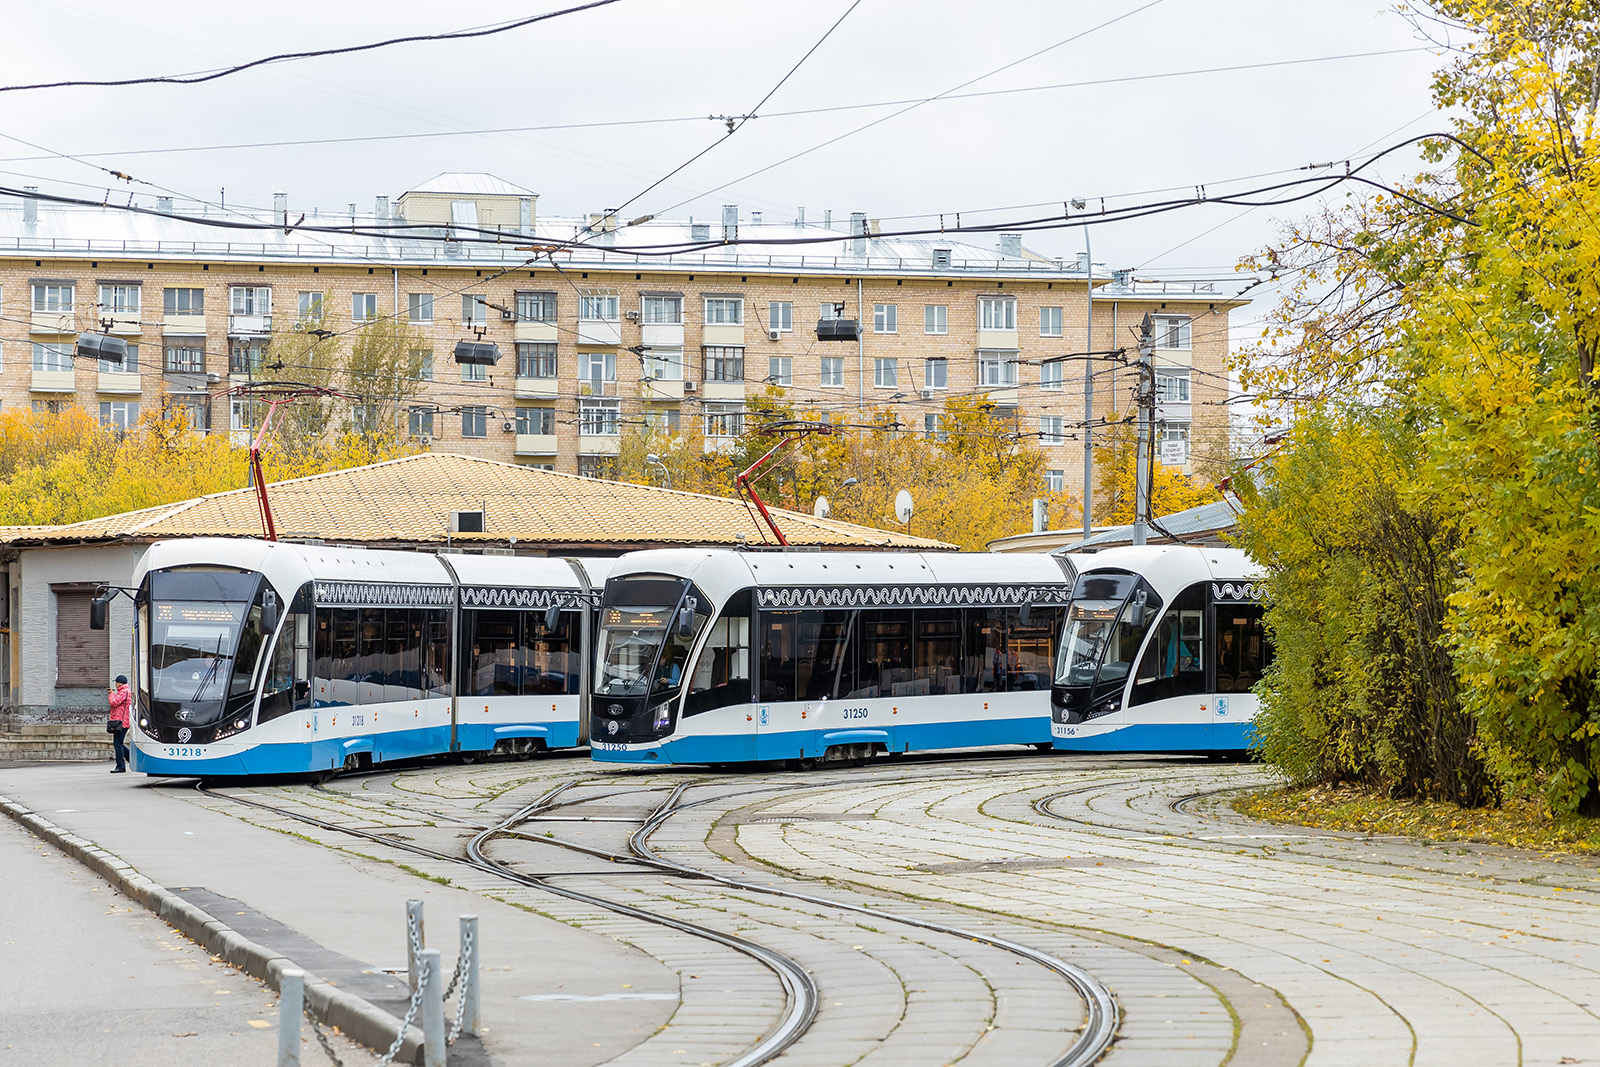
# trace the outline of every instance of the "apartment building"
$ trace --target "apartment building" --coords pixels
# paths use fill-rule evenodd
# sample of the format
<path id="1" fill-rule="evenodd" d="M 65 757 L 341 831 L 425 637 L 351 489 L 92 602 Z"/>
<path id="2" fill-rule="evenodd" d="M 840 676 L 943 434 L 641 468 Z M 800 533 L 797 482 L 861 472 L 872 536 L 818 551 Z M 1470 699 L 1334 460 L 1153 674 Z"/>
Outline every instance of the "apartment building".
<path id="1" fill-rule="evenodd" d="M 1202 285 L 1150 283 L 1031 253 L 1018 235 L 1001 234 L 991 247 L 948 237 L 887 238 L 867 215 L 773 220 L 728 205 L 715 220 L 626 221 L 607 211 L 579 218 L 538 217 L 536 194 L 486 174 L 444 174 L 366 212 L 304 214 L 280 193 L 269 213 L 158 199 L 154 214 L 0 197 L 0 408 L 86 406 L 108 424 L 127 427 L 152 407 L 183 410 L 196 428 L 245 436 L 260 409 L 232 390 L 260 380 L 295 380 L 302 370 L 270 351 L 273 327 L 297 326 L 351 339 L 364 326 L 392 316 L 417 332 L 420 386 L 400 407 L 405 430 L 433 449 L 602 476 L 628 430 L 649 425 L 671 436 L 697 426 L 712 449 L 755 429 L 754 399 L 775 384 L 797 408 L 847 424 L 887 411 L 903 431 L 937 434 L 948 397 L 980 397 L 1001 431 L 1037 440 L 1048 458 L 1047 487 L 1074 489 L 1082 475 L 1086 371 L 1095 374 L 1090 433 L 1133 411 L 1137 326 L 1148 312 L 1154 321 L 1163 459 L 1184 464 L 1221 451 L 1226 439 L 1228 312 L 1242 302 Z M 124 363 L 87 358 L 77 345 L 85 332 L 121 338 L 129 351 Z M 1126 347 L 1129 362 L 1054 358 Z M 347 418 L 370 417 L 358 381 Z M 263 229 L 241 230 L 213 224 L 257 221 Z"/>

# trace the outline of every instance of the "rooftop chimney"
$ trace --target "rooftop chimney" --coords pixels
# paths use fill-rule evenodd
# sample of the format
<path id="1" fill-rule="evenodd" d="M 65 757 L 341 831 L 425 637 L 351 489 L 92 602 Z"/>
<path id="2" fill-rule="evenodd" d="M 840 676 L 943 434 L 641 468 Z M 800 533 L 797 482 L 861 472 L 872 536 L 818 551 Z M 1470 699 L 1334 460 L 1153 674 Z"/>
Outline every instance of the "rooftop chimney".
<path id="1" fill-rule="evenodd" d="M 691 240 L 696 242 L 709 241 L 710 228 L 709 223 L 699 222 L 695 222 L 690 218 Z"/>
<path id="2" fill-rule="evenodd" d="M 30 195 L 23 198 L 23 224 L 36 224 L 37 218 L 38 199 Z M 29 194 L 35 194 L 39 191 L 37 186 L 25 186 L 24 191 Z"/>
<path id="3" fill-rule="evenodd" d="M 806 212 L 804 206 L 799 206 L 796 221 L 797 226 L 802 227 L 806 225 Z"/>
<path id="4" fill-rule="evenodd" d="M 867 218 L 865 212 L 852 212 L 849 231 L 852 236 L 851 246 L 852 254 L 863 257 L 866 253 Z"/>
<path id="5" fill-rule="evenodd" d="M 825 209 L 824 216 L 824 227 L 830 229 L 832 225 L 832 213 L 831 209 Z"/>
<path id="6" fill-rule="evenodd" d="M 1114 274 L 1116 285 L 1126 288 L 1131 288 L 1133 283 L 1134 273 L 1132 268 L 1115 271 Z"/>
<path id="7" fill-rule="evenodd" d="M 374 204 L 374 215 L 376 219 L 381 221 L 389 219 L 389 198 L 386 196 L 376 196 Z"/>
<path id="8" fill-rule="evenodd" d="M 758 211 L 751 211 L 751 221 L 753 226 L 758 226 L 761 224 L 762 216 L 762 212 Z"/>
<path id="9" fill-rule="evenodd" d="M 738 205 L 723 205 L 722 213 L 723 239 L 732 241 L 738 239 Z"/>
<path id="10" fill-rule="evenodd" d="M 159 212 L 171 214 L 173 210 L 173 197 L 157 197 L 156 202 L 156 207 Z"/>
<path id="11" fill-rule="evenodd" d="M 283 226 L 288 226 L 288 201 L 286 192 L 275 192 L 273 196 L 274 208 L 274 215 L 278 225 Z"/>
<path id="12" fill-rule="evenodd" d="M 1088 273 L 1090 269 L 1089 254 L 1086 250 L 1077 254 L 1076 265 L 1076 269 L 1081 272 Z"/>
<path id="13" fill-rule="evenodd" d="M 1018 233 L 1001 233 L 999 237 L 999 252 L 1002 258 L 1022 258 L 1022 235 Z"/>

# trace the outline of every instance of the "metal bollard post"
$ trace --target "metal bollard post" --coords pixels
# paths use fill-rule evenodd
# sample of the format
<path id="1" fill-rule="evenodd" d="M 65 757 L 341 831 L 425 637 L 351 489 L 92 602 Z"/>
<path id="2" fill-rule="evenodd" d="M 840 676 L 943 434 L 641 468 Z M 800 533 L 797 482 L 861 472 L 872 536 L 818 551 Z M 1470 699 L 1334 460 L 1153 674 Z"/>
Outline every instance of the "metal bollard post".
<path id="1" fill-rule="evenodd" d="M 279 1040 L 277 1067 L 299 1067 L 302 1029 L 304 986 L 304 972 L 297 969 L 284 969 L 280 977 L 280 1006 L 278 1032 Z"/>
<path id="2" fill-rule="evenodd" d="M 425 933 L 422 901 L 413 899 L 406 902 L 408 978 L 409 989 L 414 993 L 418 986 L 417 954 L 425 947 Z"/>
<path id="3" fill-rule="evenodd" d="M 461 1032 L 477 1036 L 480 1028 L 480 1007 L 479 974 L 481 943 L 478 936 L 478 917 L 474 915 L 461 915 L 460 920 L 461 950 L 467 960 L 462 977 L 462 988 L 458 995 L 462 998 L 458 1006 L 461 1013 Z"/>
<path id="4" fill-rule="evenodd" d="M 419 954 L 419 963 L 425 964 L 426 972 L 421 1000 L 422 1027 L 424 1036 L 424 1067 L 446 1067 L 447 1048 L 442 995 L 445 981 L 439 950 L 424 949 Z"/>

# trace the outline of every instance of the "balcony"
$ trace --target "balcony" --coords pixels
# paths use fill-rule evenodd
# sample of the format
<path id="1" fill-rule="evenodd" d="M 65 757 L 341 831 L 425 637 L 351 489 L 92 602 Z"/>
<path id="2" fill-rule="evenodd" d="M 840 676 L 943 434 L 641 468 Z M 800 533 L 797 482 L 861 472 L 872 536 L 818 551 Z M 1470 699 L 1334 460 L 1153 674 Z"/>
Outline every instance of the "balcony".
<path id="1" fill-rule="evenodd" d="M 141 333 L 141 326 L 138 311 L 109 311 L 101 310 L 101 324 L 110 324 L 105 327 L 105 332 L 115 335 L 136 336 Z"/>
<path id="2" fill-rule="evenodd" d="M 513 327 L 513 340 L 517 342 L 538 343 L 554 343 L 558 341 L 558 326 L 553 322 L 531 321 L 517 321 Z"/>
<path id="3" fill-rule="evenodd" d="M 74 370 L 33 370 L 30 391 L 45 393 L 72 393 L 76 391 Z"/>
<path id="4" fill-rule="evenodd" d="M 582 435 L 580 439 L 579 450 L 583 455 L 617 455 L 620 451 L 620 437 L 603 435 Z"/>
<path id="5" fill-rule="evenodd" d="M 684 327 L 682 323 L 645 323 L 641 324 L 642 344 L 648 347 L 660 347 L 681 348 L 684 344 Z"/>
<path id="6" fill-rule="evenodd" d="M 169 393 L 188 392 L 205 392 L 213 384 L 219 380 L 219 376 L 202 371 L 183 371 L 167 370 L 162 373 Z"/>
<path id="7" fill-rule="evenodd" d="M 708 379 L 703 382 L 700 389 L 701 397 L 708 401 L 743 401 L 746 395 L 745 388 L 747 384 L 743 381 L 717 381 Z"/>
<path id="8" fill-rule="evenodd" d="M 614 346 L 620 345 L 621 337 L 621 321 L 586 319 L 580 319 L 578 323 L 578 334 L 577 345 Z"/>
<path id="9" fill-rule="evenodd" d="M 202 314 L 167 314 L 163 316 L 162 333 L 166 336 L 205 336 L 207 329 L 206 316 Z"/>
<path id="10" fill-rule="evenodd" d="M 104 394 L 138 395 L 142 392 L 140 375 L 136 372 L 112 372 L 100 371 L 98 375 L 97 392 Z"/>
<path id="11" fill-rule="evenodd" d="M 977 334 L 977 349 L 988 349 L 1015 350 L 1019 348 L 1018 331 L 1014 329 L 1010 330 L 986 330 L 980 329 Z"/>
<path id="12" fill-rule="evenodd" d="M 75 315 L 73 311 L 41 311 L 36 309 L 32 313 L 30 324 L 30 333 L 36 334 L 55 335 L 69 334 L 77 332 L 75 325 Z"/>
<path id="13" fill-rule="evenodd" d="M 519 399 L 549 399 L 556 398 L 559 394 L 559 379 L 553 377 L 543 378 L 527 378 L 519 377 L 514 380 L 514 396 Z"/>
<path id="14" fill-rule="evenodd" d="M 702 344 L 709 345 L 732 345 L 741 346 L 745 344 L 745 327 L 741 325 L 719 324 L 704 324 L 702 328 Z"/>
<path id="15" fill-rule="evenodd" d="M 988 403 L 998 406 L 1016 406 L 1019 402 L 1019 389 L 1014 386 L 987 387 L 985 398 Z"/>
<path id="16" fill-rule="evenodd" d="M 229 314 L 228 336 L 232 337 L 256 337 L 269 335 L 271 331 L 272 316 L 268 314 L 264 315 L 251 315 Z"/>
<path id="17" fill-rule="evenodd" d="M 668 380 L 654 379 L 641 381 L 640 388 L 640 398 L 649 401 L 681 401 L 685 395 L 684 382 L 680 380 Z"/>
<path id="18" fill-rule="evenodd" d="M 515 440 L 515 454 L 520 456 L 525 455 L 555 455 L 558 450 L 556 434 L 522 434 L 518 433 Z"/>

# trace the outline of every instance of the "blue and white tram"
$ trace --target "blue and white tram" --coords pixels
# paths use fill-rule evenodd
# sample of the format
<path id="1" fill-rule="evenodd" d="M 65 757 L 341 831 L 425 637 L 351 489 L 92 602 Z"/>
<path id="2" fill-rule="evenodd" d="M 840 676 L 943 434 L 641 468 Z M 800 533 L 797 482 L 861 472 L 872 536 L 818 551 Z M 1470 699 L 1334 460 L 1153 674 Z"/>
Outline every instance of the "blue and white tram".
<path id="1" fill-rule="evenodd" d="M 1052 736 L 1057 750 L 1103 752 L 1203 753 L 1242 752 L 1248 749 L 1259 699 L 1250 691 L 1272 659 L 1272 648 L 1262 627 L 1261 569 L 1240 550 L 1184 546 L 1150 546 L 1113 549 L 1077 558 L 1079 569 L 1059 648 L 1052 697 Z"/>
<path id="2" fill-rule="evenodd" d="M 215 776 L 326 772 L 412 757 L 572 747 L 585 741 L 582 710 L 593 596 L 610 562 L 346 549 L 240 539 L 194 539 L 153 544 L 135 573 L 133 770 L 153 775 Z"/>
<path id="3" fill-rule="evenodd" d="M 598 761 L 719 764 L 779 760 L 860 760 L 875 753 L 1008 744 L 1050 745 L 1048 693 L 1053 645 L 1071 586 L 1070 562 L 1045 555 L 779 552 L 663 550 L 628 554 L 613 569 L 602 600 L 590 733 L 591 756 Z"/>

